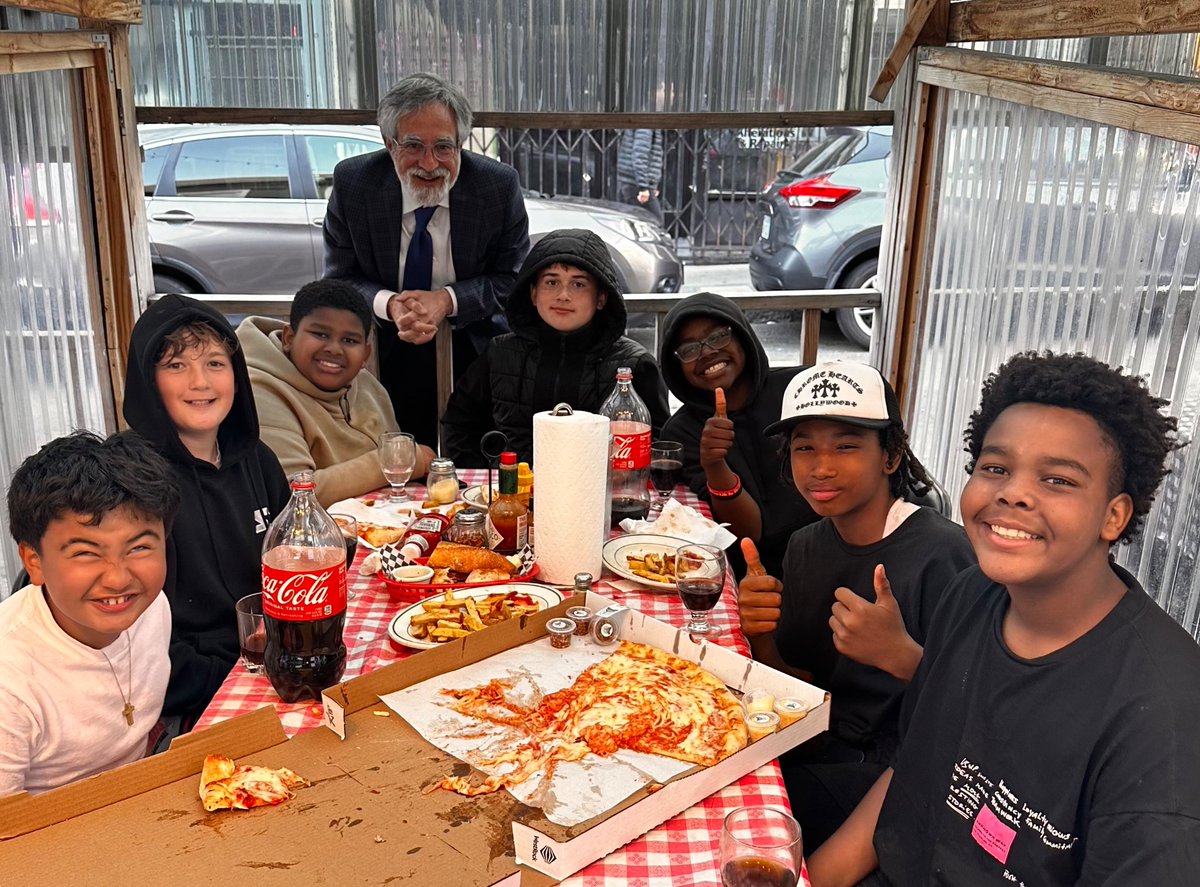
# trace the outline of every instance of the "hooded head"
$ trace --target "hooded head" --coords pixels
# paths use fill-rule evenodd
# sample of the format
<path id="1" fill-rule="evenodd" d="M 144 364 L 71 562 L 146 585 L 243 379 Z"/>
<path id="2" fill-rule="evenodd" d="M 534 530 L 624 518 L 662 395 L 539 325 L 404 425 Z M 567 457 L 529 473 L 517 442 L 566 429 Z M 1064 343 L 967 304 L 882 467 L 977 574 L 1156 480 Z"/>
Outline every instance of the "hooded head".
<path id="1" fill-rule="evenodd" d="M 680 300 L 665 317 L 659 364 L 669 390 L 686 405 L 712 410 L 715 387 L 725 388 L 727 395 L 736 385 L 744 392 L 746 400 L 751 400 L 760 391 L 769 370 L 769 363 L 765 350 L 742 312 L 732 300 L 706 291 Z M 676 352 L 682 348 L 688 360 L 681 359 Z"/>
<path id="2" fill-rule="evenodd" d="M 531 249 L 511 289 L 507 303 L 507 315 L 511 329 L 520 335 L 529 336 L 556 331 L 540 315 L 534 300 L 534 289 L 544 271 L 554 268 L 559 284 L 567 284 L 572 269 L 584 271 L 591 277 L 597 291 L 596 314 L 581 329 L 593 327 L 600 340 L 614 341 L 625 333 L 627 313 L 623 297 L 624 283 L 604 242 L 593 232 L 581 229 L 560 229 L 548 233 Z M 538 299 L 553 298 L 540 292 Z"/>
<path id="3" fill-rule="evenodd" d="M 131 337 L 124 396 L 124 415 L 131 428 L 153 443 L 158 450 L 173 461 L 189 464 L 195 460 L 182 442 L 160 394 L 156 378 L 156 366 L 164 351 L 167 337 L 186 324 L 202 324 L 213 330 L 229 349 L 235 387 L 232 406 L 219 427 L 218 438 L 223 465 L 239 459 L 255 447 L 259 437 L 258 421 L 245 360 L 231 326 L 221 313 L 200 301 L 179 294 L 168 294 L 153 302 L 135 324 Z"/>

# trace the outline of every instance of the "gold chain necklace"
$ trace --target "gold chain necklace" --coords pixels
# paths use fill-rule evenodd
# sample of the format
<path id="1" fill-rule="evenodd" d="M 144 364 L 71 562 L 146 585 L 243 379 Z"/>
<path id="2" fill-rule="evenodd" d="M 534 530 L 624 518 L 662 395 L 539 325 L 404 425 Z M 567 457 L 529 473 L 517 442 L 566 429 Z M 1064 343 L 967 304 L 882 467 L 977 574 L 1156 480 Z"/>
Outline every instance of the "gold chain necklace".
<path id="1" fill-rule="evenodd" d="M 127 637 L 127 658 L 129 669 L 129 695 L 127 696 L 124 689 L 120 683 L 111 660 L 103 649 L 100 650 L 108 665 L 122 698 L 124 705 L 122 711 L 128 726 L 133 726 L 135 707 L 131 702 L 132 692 L 132 654 L 131 650 L 132 642 L 131 637 Z"/>

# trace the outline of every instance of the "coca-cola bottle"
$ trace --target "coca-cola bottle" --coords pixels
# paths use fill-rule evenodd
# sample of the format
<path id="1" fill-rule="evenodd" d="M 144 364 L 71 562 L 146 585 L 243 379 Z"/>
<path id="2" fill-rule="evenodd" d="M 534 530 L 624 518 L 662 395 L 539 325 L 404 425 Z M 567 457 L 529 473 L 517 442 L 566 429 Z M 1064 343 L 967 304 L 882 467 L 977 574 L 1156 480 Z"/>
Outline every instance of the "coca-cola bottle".
<path id="1" fill-rule="evenodd" d="M 346 655 L 343 634 L 347 595 L 345 547 L 339 527 L 316 499 L 312 472 L 302 471 L 290 478 L 292 496 L 286 508 L 271 522 L 264 540 L 262 560 L 263 611 L 266 640 L 264 667 L 273 687 L 284 702 L 293 702 L 305 696 L 320 700 L 321 691 L 342 679 Z"/>
<path id="2" fill-rule="evenodd" d="M 650 460 L 651 428 L 649 412 L 646 406 L 632 386 L 632 369 L 622 366 L 616 373 L 617 386 L 600 408 L 600 413 L 610 419 L 613 439 L 612 450 L 611 521 L 614 527 L 624 518 L 645 519 L 650 501 L 648 482 Z"/>

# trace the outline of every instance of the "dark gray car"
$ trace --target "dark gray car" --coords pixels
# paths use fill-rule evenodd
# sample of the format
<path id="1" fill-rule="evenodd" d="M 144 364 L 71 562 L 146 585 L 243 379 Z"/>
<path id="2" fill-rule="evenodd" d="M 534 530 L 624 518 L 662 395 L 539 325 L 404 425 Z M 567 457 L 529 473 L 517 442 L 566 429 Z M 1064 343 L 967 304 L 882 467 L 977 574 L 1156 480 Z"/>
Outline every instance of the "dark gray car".
<path id="1" fill-rule="evenodd" d="M 879 249 L 887 196 L 888 166 L 892 143 L 890 127 L 838 128 L 780 173 L 758 198 L 762 226 L 760 238 L 752 247 L 748 271 L 754 288 L 760 290 L 856 288 L 869 284 L 877 274 Z M 838 325 L 849 340 L 865 348 L 870 344 L 872 309 L 842 309 L 837 312 Z"/>
<path id="2" fill-rule="evenodd" d="M 156 291 L 252 294 L 294 293 L 301 285 L 321 276 L 323 261 L 322 224 L 334 166 L 343 159 L 384 147 L 377 128 L 364 126 L 218 125 L 140 126 L 146 202 Z M 684 271 L 668 235 L 645 214 L 623 205 L 526 195 L 532 242 L 555 228 L 574 227 L 595 231 L 606 243 L 631 292 L 678 292 Z"/>

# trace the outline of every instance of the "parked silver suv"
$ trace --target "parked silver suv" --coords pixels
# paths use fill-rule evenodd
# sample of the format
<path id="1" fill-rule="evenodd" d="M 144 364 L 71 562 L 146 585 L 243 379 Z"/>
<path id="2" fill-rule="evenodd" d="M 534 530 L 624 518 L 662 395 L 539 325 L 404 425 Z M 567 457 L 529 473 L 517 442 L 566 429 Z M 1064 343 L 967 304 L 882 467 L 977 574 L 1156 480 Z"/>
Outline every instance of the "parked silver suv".
<path id="1" fill-rule="evenodd" d="M 321 276 L 323 262 L 322 224 L 335 166 L 342 159 L 383 148 L 379 130 L 369 126 L 215 125 L 145 125 L 138 128 L 143 152 L 143 172 L 156 292 L 274 294 L 295 292 L 302 284 Z M 553 229 L 568 227 L 591 229 L 605 241 L 631 292 L 678 292 L 684 272 L 669 236 L 644 213 L 620 204 L 525 195 L 532 242 Z"/>

